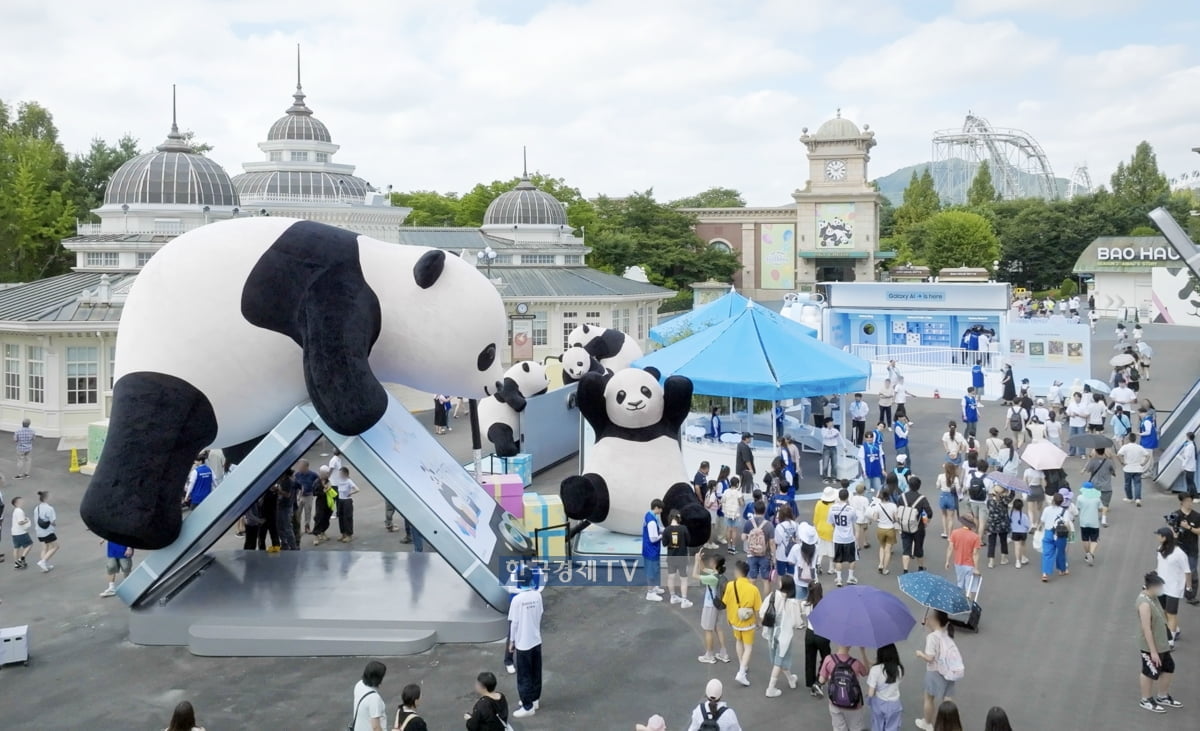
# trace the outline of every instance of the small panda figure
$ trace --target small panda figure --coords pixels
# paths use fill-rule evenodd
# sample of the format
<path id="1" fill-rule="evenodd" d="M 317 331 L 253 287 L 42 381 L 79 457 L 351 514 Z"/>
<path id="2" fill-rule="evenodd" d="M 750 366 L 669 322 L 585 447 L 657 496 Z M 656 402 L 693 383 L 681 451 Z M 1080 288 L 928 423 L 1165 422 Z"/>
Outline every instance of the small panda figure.
<path id="1" fill-rule="evenodd" d="M 563 369 L 563 381 L 565 385 L 577 382 L 587 373 L 607 374 L 607 369 L 582 346 L 574 346 L 565 351 L 560 357 Z"/>
<path id="2" fill-rule="evenodd" d="M 660 374 L 655 368 L 626 368 L 606 377 L 597 373 L 586 373 L 578 384 L 577 402 L 581 412 L 595 432 L 595 443 L 588 455 L 584 475 L 566 478 L 559 487 L 567 518 L 601 524 L 616 532 L 638 536 L 642 528 L 642 519 L 650 502 L 678 483 L 687 484 L 680 447 L 680 429 L 689 412 L 692 393 L 691 380 L 675 375 L 659 383 Z M 709 540 L 710 517 L 697 498 L 691 505 L 675 490 L 672 495 L 673 507 L 680 508 L 693 539 Z"/>
<path id="3" fill-rule="evenodd" d="M 601 363 L 603 367 L 614 372 L 628 368 L 637 360 L 643 356 L 643 351 L 636 341 L 619 330 L 608 329 L 593 325 L 584 324 L 575 328 L 567 338 L 567 350 L 577 346 L 582 347 Z"/>
<path id="4" fill-rule="evenodd" d="M 511 457 L 520 453 L 520 444 L 523 433 L 521 427 L 521 413 L 525 410 L 527 398 L 546 393 L 550 384 L 544 365 L 533 361 L 522 361 L 512 366 L 505 372 L 502 380 L 497 382 L 494 394 L 477 402 L 479 424 L 482 432 L 493 445 L 495 454 L 502 457 Z"/>

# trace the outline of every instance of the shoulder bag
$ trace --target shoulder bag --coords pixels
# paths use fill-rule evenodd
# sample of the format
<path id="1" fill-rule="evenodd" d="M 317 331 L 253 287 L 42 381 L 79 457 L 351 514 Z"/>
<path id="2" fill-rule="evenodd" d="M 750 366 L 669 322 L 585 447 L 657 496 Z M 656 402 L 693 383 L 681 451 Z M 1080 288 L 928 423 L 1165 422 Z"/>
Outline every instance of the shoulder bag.
<path id="1" fill-rule="evenodd" d="M 357 716 L 360 709 L 361 705 L 365 698 L 373 694 L 379 694 L 373 689 L 363 695 L 358 701 L 355 706 L 354 714 L 353 714 L 351 722 L 347 726 L 347 731 L 353 731 L 356 724 Z"/>
<path id="2" fill-rule="evenodd" d="M 738 606 L 737 609 L 736 614 L 739 621 L 747 621 L 753 617 L 755 611 L 750 607 L 744 607 L 740 605 L 740 597 L 737 586 L 739 580 L 735 578 L 733 582 L 733 586 L 735 594 L 735 600 Z"/>

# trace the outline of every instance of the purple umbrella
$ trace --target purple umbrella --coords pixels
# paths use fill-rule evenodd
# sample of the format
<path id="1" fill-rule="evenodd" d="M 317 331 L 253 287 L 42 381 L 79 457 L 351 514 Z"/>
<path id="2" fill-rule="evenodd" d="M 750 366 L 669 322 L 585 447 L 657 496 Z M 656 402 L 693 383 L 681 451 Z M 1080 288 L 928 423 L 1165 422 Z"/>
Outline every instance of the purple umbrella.
<path id="1" fill-rule="evenodd" d="M 993 471 L 985 475 L 986 478 L 1009 489 L 1029 494 L 1032 492 L 1029 485 L 1023 480 L 1010 474 L 998 471 Z"/>
<path id="2" fill-rule="evenodd" d="M 895 595 L 871 586 L 855 585 L 833 590 L 824 596 L 810 616 L 810 623 L 815 633 L 834 644 L 855 647 L 877 648 L 904 640 L 916 624 L 916 620 L 902 600 Z"/>

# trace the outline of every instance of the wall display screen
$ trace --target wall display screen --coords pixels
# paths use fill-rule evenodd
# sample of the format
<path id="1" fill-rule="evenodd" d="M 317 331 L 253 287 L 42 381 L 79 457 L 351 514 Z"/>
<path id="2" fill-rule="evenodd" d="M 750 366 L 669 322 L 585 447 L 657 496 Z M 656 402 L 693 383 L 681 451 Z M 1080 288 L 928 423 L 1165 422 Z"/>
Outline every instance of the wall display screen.
<path id="1" fill-rule="evenodd" d="M 832 310 L 829 314 L 828 343 L 839 348 L 864 345 L 875 346 L 878 353 L 902 353 L 913 347 L 946 349 L 962 347 L 964 339 L 968 342 L 974 337 L 974 350 L 994 350 L 1001 331 L 1001 318 L 997 315 L 974 313 L 948 313 L 937 311 L 925 314 L 918 311 L 881 314 Z M 986 337 L 971 332 L 978 326 Z"/>

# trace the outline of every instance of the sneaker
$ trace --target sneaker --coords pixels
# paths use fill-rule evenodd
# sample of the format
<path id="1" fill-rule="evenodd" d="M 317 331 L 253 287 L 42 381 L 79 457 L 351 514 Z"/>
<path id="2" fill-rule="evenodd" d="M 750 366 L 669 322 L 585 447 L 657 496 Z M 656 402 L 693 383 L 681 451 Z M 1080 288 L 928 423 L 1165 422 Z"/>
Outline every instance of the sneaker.
<path id="1" fill-rule="evenodd" d="M 1015 563 L 1014 568 L 1019 569 L 1021 568 L 1024 562 L 1022 561 L 1018 561 L 1016 562 Z"/>
<path id="2" fill-rule="evenodd" d="M 1123 498 L 1123 502 L 1128 503 L 1133 501 L 1129 498 Z"/>
<path id="3" fill-rule="evenodd" d="M 535 715 L 536 711 L 533 707 L 527 708 L 521 707 L 511 712 L 511 717 L 516 718 L 523 718 Z"/>
<path id="4" fill-rule="evenodd" d="M 774 686 L 769 686 L 765 692 L 765 697 L 771 698 L 778 697 L 782 695 L 782 691 Z"/>
<path id="5" fill-rule="evenodd" d="M 645 597 L 646 601 L 657 602 L 663 602 L 663 597 L 659 594 L 652 591 L 648 591 Z"/>
<path id="6" fill-rule="evenodd" d="M 838 587 L 842 587 L 843 583 L 841 579 L 839 579 L 841 578 L 837 579 L 835 583 L 837 588 Z"/>
<path id="7" fill-rule="evenodd" d="M 946 533 L 944 532 L 943 531 L 940 535 L 941 538 L 943 539 L 947 539 L 948 537 Z"/>
<path id="8" fill-rule="evenodd" d="M 37 565 L 43 572 L 47 572 L 50 570 L 48 566 L 44 560 L 37 561 Z"/>
<path id="9" fill-rule="evenodd" d="M 652 588 L 651 587 L 650 591 L 656 594 L 660 595 L 664 594 L 664 589 L 660 586 L 656 586 Z"/>
<path id="10" fill-rule="evenodd" d="M 686 599 L 681 599 L 679 605 L 681 609 L 687 609 L 693 607 L 693 602 Z"/>
<path id="11" fill-rule="evenodd" d="M 1174 633 L 1173 639 L 1176 641 L 1181 637 L 1181 628 L 1177 628 Z M 53 566 L 50 567 L 53 568 Z"/>
<path id="12" fill-rule="evenodd" d="M 1183 703 L 1175 699 L 1169 695 L 1163 696 L 1159 695 L 1154 699 L 1160 706 L 1179 709 L 1183 707 Z"/>
<path id="13" fill-rule="evenodd" d="M 515 665 L 511 664 L 506 664 L 506 670 L 508 674 L 515 674 L 516 670 Z"/>
<path id="14" fill-rule="evenodd" d="M 852 576 L 850 576 L 847 580 L 847 584 L 852 585 L 857 585 L 858 581 L 856 577 Z"/>
<path id="15" fill-rule="evenodd" d="M 678 604 L 684 600 L 680 596 L 675 594 L 671 594 L 670 599 L 671 604 Z"/>
<path id="16" fill-rule="evenodd" d="M 915 723 L 918 728 L 924 731 L 933 731 L 934 727 L 926 722 L 922 719 L 916 719 Z"/>
<path id="17" fill-rule="evenodd" d="M 116 595 L 116 590 L 111 587 L 107 588 L 98 595 L 101 597 L 111 597 Z"/>
<path id="18" fill-rule="evenodd" d="M 1093 557 L 1091 553 L 1085 553 L 1084 556 L 1085 564 L 1086 562 L 1089 566 L 1093 565 Z"/>
<path id="19" fill-rule="evenodd" d="M 1142 500 L 1138 499 L 1136 500 L 1135 501 L 1135 506 L 1139 508 L 1142 506 L 1141 501 Z"/>
<path id="20" fill-rule="evenodd" d="M 705 654 L 698 657 L 698 662 L 706 664 L 716 664 L 716 659 L 713 655 L 709 654 Z"/>
<path id="21" fill-rule="evenodd" d="M 722 652 L 715 655 L 716 660 L 722 663 L 727 663 L 731 662 L 731 658 L 727 654 Z"/>
<path id="22" fill-rule="evenodd" d="M 789 688 L 794 690 L 797 686 L 798 677 L 795 674 L 787 673 L 786 678 Z"/>
<path id="23" fill-rule="evenodd" d="M 730 555 L 736 555 L 737 553 L 736 549 L 732 546 L 731 546 L 727 549 L 727 553 Z"/>
<path id="24" fill-rule="evenodd" d="M 1156 713 L 1165 713 L 1166 709 L 1157 703 L 1153 699 L 1145 698 L 1139 702 L 1139 708 Z"/>
<path id="25" fill-rule="evenodd" d="M 747 675 L 744 671 L 736 674 L 735 677 L 735 681 L 744 686 L 749 686 L 750 682 Z"/>
<path id="26" fill-rule="evenodd" d="M 810 688 L 810 695 L 815 698 L 820 698 L 824 696 L 824 692 L 819 684 L 814 683 Z"/>

